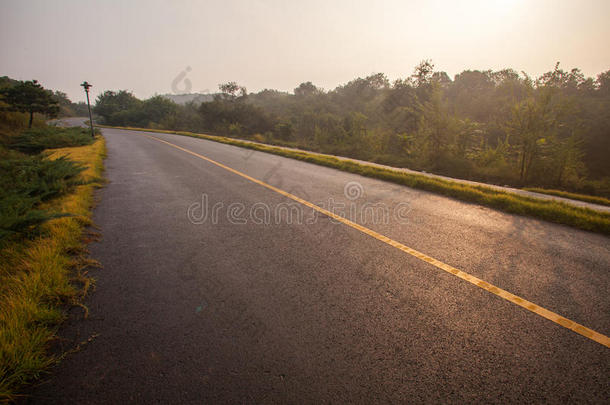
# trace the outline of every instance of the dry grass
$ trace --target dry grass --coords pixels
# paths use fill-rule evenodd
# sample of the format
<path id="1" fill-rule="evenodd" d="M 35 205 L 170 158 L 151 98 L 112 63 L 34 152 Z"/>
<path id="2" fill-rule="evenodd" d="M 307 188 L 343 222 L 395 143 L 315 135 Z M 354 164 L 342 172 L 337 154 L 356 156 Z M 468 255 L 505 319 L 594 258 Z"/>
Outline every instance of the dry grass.
<path id="1" fill-rule="evenodd" d="M 12 241 L 0 251 L 0 402 L 14 400 L 20 387 L 37 378 L 51 365 L 58 359 L 48 355 L 47 350 L 50 343 L 55 337 L 57 326 L 64 318 L 62 309 L 66 304 L 78 305 L 92 283 L 92 279 L 86 275 L 85 267 L 93 263 L 87 259 L 83 238 L 83 229 L 91 223 L 91 209 L 93 205 L 93 190 L 103 184 L 102 176 L 105 147 L 104 139 L 100 137 L 91 145 L 53 150 L 50 160 L 65 155 L 88 166 L 82 175 L 86 183 L 75 188 L 71 193 L 45 203 L 42 208 L 71 214 L 71 216 L 51 220 L 43 225 L 42 235 L 33 240 L 22 240 Z"/>

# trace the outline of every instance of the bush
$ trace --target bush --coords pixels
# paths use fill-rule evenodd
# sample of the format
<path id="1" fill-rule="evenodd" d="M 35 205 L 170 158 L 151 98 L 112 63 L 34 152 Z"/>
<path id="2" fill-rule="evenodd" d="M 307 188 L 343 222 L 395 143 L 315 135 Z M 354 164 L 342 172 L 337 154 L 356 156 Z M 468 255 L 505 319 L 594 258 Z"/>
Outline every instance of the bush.
<path id="1" fill-rule="evenodd" d="M 18 234 L 28 234 L 38 230 L 37 226 L 49 219 L 57 217 L 61 215 L 44 211 L 36 208 L 40 203 L 67 192 L 75 186 L 81 183 L 79 174 L 84 170 L 82 166 L 64 157 L 53 160 L 46 159 L 42 156 L 23 156 L 16 153 L 4 152 L 0 164 L 0 245 L 5 238 Z"/>
<path id="2" fill-rule="evenodd" d="M 76 127 L 70 128 L 48 127 L 28 129 L 21 134 L 12 138 L 9 145 L 12 148 L 28 154 L 37 154 L 46 149 L 51 149 L 67 147 L 82 146 L 91 144 L 94 140 L 91 136 L 90 130 L 87 128 Z"/>

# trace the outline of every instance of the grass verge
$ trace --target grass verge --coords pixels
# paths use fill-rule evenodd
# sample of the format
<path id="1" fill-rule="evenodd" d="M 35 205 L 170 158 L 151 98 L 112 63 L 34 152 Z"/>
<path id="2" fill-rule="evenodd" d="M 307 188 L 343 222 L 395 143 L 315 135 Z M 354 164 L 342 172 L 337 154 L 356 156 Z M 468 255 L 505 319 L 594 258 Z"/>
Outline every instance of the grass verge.
<path id="1" fill-rule="evenodd" d="M 326 155 L 288 149 L 231 138 L 180 131 L 176 131 L 125 127 L 108 127 L 112 128 L 172 134 L 200 138 L 291 158 L 369 177 L 383 180 L 414 188 L 423 190 L 500 210 L 508 213 L 532 217 L 610 236 L 610 213 L 601 212 L 556 201 L 531 198 L 483 186 L 472 185 L 384 168 L 363 164 Z"/>
<path id="2" fill-rule="evenodd" d="M 65 318 L 62 309 L 66 304 L 78 305 L 93 281 L 86 273 L 86 266 L 93 264 L 86 256 L 83 235 L 84 227 L 91 224 L 91 209 L 93 205 L 93 190 L 103 184 L 102 174 L 105 146 L 104 139 L 100 137 L 91 145 L 53 150 L 47 159 L 59 159 L 64 156 L 87 167 L 81 173 L 83 181 L 68 193 L 41 204 L 40 209 L 67 214 L 63 217 L 52 219 L 42 224 L 40 234 L 33 239 L 24 238 L 10 241 L 0 249 L 0 403 L 17 399 L 20 388 L 38 377 L 51 365 L 58 361 L 57 357 L 50 356 L 47 352 L 50 342 L 56 337 L 57 325 Z"/>
<path id="3" fill-rule="evenodd" d="M 588 195 L 569 192 L 558 190 L 551 189 L 533 188 L 525 188 L 522 190 L 545 194 L 577 200 L 590 203 L 607 206 L 610 206 L 610 199 L 602 197 Z"/>

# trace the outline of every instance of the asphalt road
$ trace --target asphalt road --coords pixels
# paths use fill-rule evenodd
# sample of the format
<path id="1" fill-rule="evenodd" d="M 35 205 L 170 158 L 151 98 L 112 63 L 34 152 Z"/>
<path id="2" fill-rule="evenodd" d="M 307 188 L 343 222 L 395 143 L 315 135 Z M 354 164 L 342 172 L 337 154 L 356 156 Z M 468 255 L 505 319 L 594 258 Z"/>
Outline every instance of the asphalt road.
<path id="1" fill-rule="evenodd" d="M 574 402 L 602 403 L 610 399 L 610 349 L 354 229 L 303 207 L 296 209 L 286 197 L 207 161 L 153 139 L 140 132 L 104 129 L 108 150 L 106 165 L 109 184 L 101 190 L 93 218 L 103 234 L 102 241 L 90 244 L 91 255 L 103 264 L 103 269 L 92 271 L 98 283 L 87 301 L 91 316 L 84 321 L 76 309 L 62 331 L 57 350 L 69 350 L 82 342 L 29 397 L 31 403 L 265 403 Z M 436 195 L 293 160 L 203 140 L 164 134 L 149 134 L 199 154 L 345 216 L 377 232 L 608 336 L 610 332 L 610 238 L 599 235 L 504 213 Z"/>

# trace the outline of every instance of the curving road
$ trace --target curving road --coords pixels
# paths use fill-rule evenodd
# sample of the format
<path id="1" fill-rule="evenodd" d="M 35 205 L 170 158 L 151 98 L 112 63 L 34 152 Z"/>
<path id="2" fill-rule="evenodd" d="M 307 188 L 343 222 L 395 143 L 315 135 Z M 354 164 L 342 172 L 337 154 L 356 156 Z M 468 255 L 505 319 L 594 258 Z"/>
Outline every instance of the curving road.
<path id="1" fill-rule="evenodd" d="M 31 392 L 31 403 L 346 403 L 491 402 L 605 402 L 610 396 L 610 348 L 460 278 L 391 245 L 398 242 L 584 326 L 605 337 L 610 335 L 610 240 L 604 236 L 508 214 L 384 182 L 276 156 L 193 138 L 104 128 L 108 149 L 106 165 L 109 183 L 100 193 L 93 219 L 101 229 L 103 240 L 90 245 L 91 253 L 105 268 L 93 271 L 98 283 L 87 302 L 91 315 L 84 321 L 76 311 L 61 332 L 60 350 L 79 348 L 55 369 L 53 375 Z M 357 225 L 349 226 L 280 194 L 279 190 L 348 218 Z M 375 232 L 389 238 L 386 243 L 370 235 Z"/>

